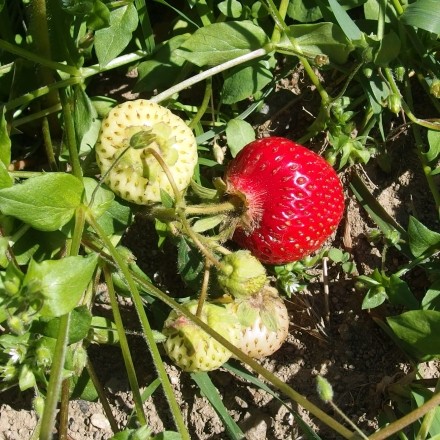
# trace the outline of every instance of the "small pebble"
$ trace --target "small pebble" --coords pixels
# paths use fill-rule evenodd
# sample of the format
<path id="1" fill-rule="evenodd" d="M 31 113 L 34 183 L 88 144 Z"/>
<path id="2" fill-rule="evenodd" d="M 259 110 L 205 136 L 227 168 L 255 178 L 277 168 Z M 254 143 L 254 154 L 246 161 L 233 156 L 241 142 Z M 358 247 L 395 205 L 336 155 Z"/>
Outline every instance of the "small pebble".
<path id="1" fill-rule="evenodd" d="M 104 415 L 99 413 L 96 413 L 91 415 L 90 419 L 90 423 L 95 427 L 99 429 L 106 430 L 110 430 L 111 426 L 108 420 Z"/>

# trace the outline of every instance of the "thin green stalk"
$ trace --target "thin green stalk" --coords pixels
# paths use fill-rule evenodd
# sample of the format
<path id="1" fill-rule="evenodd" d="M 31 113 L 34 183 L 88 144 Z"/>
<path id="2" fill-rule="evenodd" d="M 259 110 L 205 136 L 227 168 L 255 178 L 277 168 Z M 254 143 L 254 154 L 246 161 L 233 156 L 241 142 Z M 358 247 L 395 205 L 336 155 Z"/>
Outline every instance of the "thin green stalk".
<path id="1" fill-rule="evenodd" d="M 46 154 L 49 164 L 49 166 L 52 171 L 56 171 L 58 168 L 56 161 L 51 137 L 49 124 L 46 116 L 42 120 L 42 131 L 44 143 Z"/>
<path id="2" fill-rule="evenodd" d="M 69 440 L 68 433 L 69 405 L 70 383 L 70 379 L 63 379 L 61 390 L 61 395 L 59 417 L 58 430 L 59 440 Z"/>
<path id="3" fill-rule="evenodd" d="M 79 158 L 74 124 L 72 111 L 71 106 L 71 99 L 67 95 L 66 89 L 60 89 L 60 96 L 62 105 L 64 125 L 65 125 L 66 141 L 69 152 L 70 160 L 72 168 L 73 175 L 74 175 L 82 180 L 82 173 L 81 164 Z"/>
<path id="4" fill-rule="evenodd" d="M 143 330 L 147 342 L 165 394 L 167 398 L 177 428 L 183 440 L 190 440 L 189 434 L 186 427 L 171 385 L 166 372 L 147 317 L 144 308 L 142 300 L 139 291 L 127 264 L 117 251 L 110 239 L 106 236 L 105 232 L 90 214 L 87 219 L 88 222 L 96 232 L 104 244 L 111 254 L 118 267 L 123 274 L 130 290 L 136 310 L 138 314 Z"/>
<path id="5" fill-rule="evenodd" d="M 339 407 L 335 404 L 333 400 L 328 401 L 328 402 L 335 412 L 340 415 L 341 418 L 347 422 L 359 435 L 363 440 L 368 440 L 368 438 L 355 424 Z"/>
<path id="6" fill-rule="evenodd" d="M 440 120 L 436 118 L 435 122 L 430 122 L 430 121 L 417 118 L 413 113 L 410 107 L 412 107 L 412 96 L 409 94 L 407 94 L 408 104 L 402 99 L 401 104 L 404 111 L 410 120 L 416 124 L 432 130 L 440 131 Z M 398 96 L 401 96 L 400 91 L 397 86 L 390 68 L 383 68 L 387 80 L 392 92 Z M 407 82 L 407 87 L 410 87 L 408 80 Z"/>
<path id="7" fill-rule="evenodd" d="M 377 37 L 379 41 L 382 41 L 384 35 L 385 23 L 385 11 L 387 3 L 387 0 L 380 0 L 379 3 L 379 11 L 377 23 Z"/>
<path id="8" fill-rule="evenodd" d="M 194 129 L 197 125 L 207 110 L 208 108 L 212 93 L 212 79 L 211 77 L 207 79 L 205 88 L 204 95 L 202 102 L 197 111 L 197 112 L 189 124 L 188 123 L 189 128 Z"/>
<path id="9" fill-rule="evenodd" d="M 92 363 L 88 357 L 86 367 L 88 373 L 90 377 L 97 392 L 98 396 L 111 427 L 113 433 L 120 432 L 116 421 L 114 417 L 109 403 L 106 396 L 105 391 L 97 375 Z"/>
<path id="10" fill-rule="evenodd" d="M 130 351 L 129 346 L 116 295 L 110 271 L 107 265 L 103 265 L 103 270 L 111 305 L 114 320 L 119 338 L 119 345 L 120 345 L 127 374 L 132 392 L 138 420 L 141 425 L 146 425 L 147 423 L 146 417 L 144 412 L 143 405 L 136 373 L 133 360 Z"/>
<path id="11" fill-rule="evenodd" d="M 384 440 L 401 431 L 406 427 L 410 425 L 420 419 L 426 414 L 430 411 L 437 408 L 440 404 L 440 393 L 432 395 L 432 398 L 419 407 L 385 427 L 379 430 L 375 433 L 369 436 L 369 440 Z"/>
<path id="12" fill-rule="evenodd" d="M 209 261 L 206 261 L 205 264 L 203 280 L 198 300 L 198 304 L 196 312 L 196 316 L 200 317 L 202 312 L 203 306 L 207 298 L 208 289 L 210 274 L 210 265 Z"/>
<path id="13" fill-rule="evenodd" d="M 59 326 L 52 365 L 50 371 L 44 410 L 41 421 L 40 440 L 51 440 L 55 423 L 57 405 L 60 394 L 63 377 L 63 372 L 67 349 L 69 331 L 71 314 L 67 313 L 59 318 Z M 80 243 L 84 228 L 84 220 L 83 209 L 78 209 L 75 214 L 75 224 L 69 252 L 69 255 L 73 256 L 78 255 Z"/>
<path id="14" fill-rule="evenodd" d="M 303 52 L 301 48 L 296 42 L 294 38 L 290 37 L 289 36 L 289 40 L 292 46 L 293 50 L 299 59 L 310 79 L 316 88 L 321 97 L 322 101 L 322 105 L 325 106 L 332 100 L 322 85 L 318 77 L 315 73 L 307 58 L 304 57 Z M 288 28 L 284 22 L 284 18 L 278 10 L 274 4 L 273 0 L 266 0 L 268 5 L 270 14 L 281 32 L 287 32 Z M 283 49 L 287 49 L 284 46 Z M 280 12 L 284 12 L 283 10 Z"/>
<path id="15" fill-rule="evenodd" d="M 185 308 L 152 284 L 140 278 L 133 274 L 134 278 L 143 288 L 147 292 L 156 297 L 191 320 L 230 351 L 241 361 L 250 366 L 253 370 L 285 395 L 290 398 L 324 423 L 340 434 L 343 438 L 348 439 L 355 440 L 357 435 L 342 425 L 288 385 L 284 381 L 273 374 L 260 365 L 256 360 L 248 356 L 215 331 L 208 325 L 192 314 Z"/>
<path id="16" fill-rule="evenodd" d="M 4 40 L 0 39 L 0 49 L 4 50 L 10 53 L 12 53 L 30 61 L 32 61 L 43 66 L 51 69 L 55 71 L 58 70 L 66 73 L 70 75 L 75 76 L 79 74 L 78 70 L 74 67 L 50 60 L 43 57 L 37 54 L 10 43 Z"/>
<path id="17" fill-rule="evenodd" d="M 69 313 L 59 318 L 59 326 L 54 353 L 53 361 L 49 377 L 49 382 L 47 388 L 47 393 L 44 410 L 41 421 L 40 440 L 51 440 L 53 435 L 53 430 L 55 423 L 56 413 L 56 409 L 60 393 L 64 363 L 66 357 L 71 314 Z"/>
<path id="18" fill-rule="evenodd" d="M 65 88 L 82 82 L 82 78 L 78 77 L 72 77 L 67 79 L 61 80 L 52 84 L 43 86 L 30 92 L 24 94 L 8 102 L 3 107 L 8 111 L 28 104 L 34 100 L 45 95 L 49 93 L 54 89 Z"/>
<path id="19" fill-rule="evenodd" d="M 60 112 L 62 108 L 61 104 L 58 103 L 53 106 L 46 108 L 40 111 L 31 113 L 27 116 L 18 119 L 12 120 L 11 127 L 15 128 L 21 125 L 27 124 L 28 123 L 54 114 Z"/>
<path id="20" fill-rule="evenodd" d="M 437 408 L 432 408 L 424 417 L 422 423 L 418 432 L 415 440 L 425 440 L 428 436 L 433 422 L 436 415 L 436 412 Z M 436 394 L 440 392 L 440 379 L 438 379 L 436 385 L 434 392 L 434 394 Z"/>
<path id="21" fill-rule="evenodd" d="M 158 103 L 171 97 L 175 94 L 197 83 L 224 71 L 241 64 L 254 59 L 259 58 L 267 54 L 273 50 L 272 45 L 269 45 L 268 47 L 257 49 L 251 52 L 228 61 L 217 66 L 213 67 L 177 84 L 150 99 L 152 101 Z"/>
<path id="22" fill-rule="evenodd" d="M 393 5 L 398 15 L 402 15 L 404 11 L 404 10 L 399 0 L 392 0 Z"/>
<path id="23" fill-rule="evenodd" d="M 279 5 L 278 11 L 278 15 L 282 22 L 284 22 L 287 12 L 290 1 L 288 0 L 281 0 L 280 7 Z M 276 44 L 280 41 L 281 36 L 281 32 L 280 28 L 276 25 L 274 28 L 272 35 L 271 41 Z"/>
<path id="24" fill-rule="evenodd" d="M 418 156 L 420 161 L 430 190 L 434 200 L 436 206 L 437 214 L 440 218 L 440 193 L 437 184 L 434 179 L 431 173 L 432 169 L 428 162 L 426 160 L 424 153 L 424 143 L 418 125 L 413 125 L 412 129 L 415 140 L 416 147 Z M 411 107 L 413 106 L 411 88 L 409 81 L 406 81 L 406 94 L 408 103 Z M 438 126 L 437 130 L 440 129 L 440 126 Z"/>
<path id="25" fill-rule="evenodd" d="M 130 65 L 135 63 L 151 55 L 149 52 L 139 50 L 128 54 L 119 56 L 111 61 L 103 67 L 98 64 L 82 68 L 80 72 L 81 78 L 85 79 L 103 72 L 115 69 L 126 65 Z"/>

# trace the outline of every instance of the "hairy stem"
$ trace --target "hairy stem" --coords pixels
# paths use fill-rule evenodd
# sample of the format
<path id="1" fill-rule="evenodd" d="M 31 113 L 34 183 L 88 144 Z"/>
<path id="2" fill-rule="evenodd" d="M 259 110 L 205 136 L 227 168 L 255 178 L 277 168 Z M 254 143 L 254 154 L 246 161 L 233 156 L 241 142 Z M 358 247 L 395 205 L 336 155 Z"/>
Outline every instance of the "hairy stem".
<path id="1" fill-rule="evenodd" d="M 151 101 L 158 103 L 167 99 L 179 92 L 193 85 L 217 74 L 251 60 L 262 57 L 272 51 L 272 47 L 270 44 L 270 47 L 257 49 L 251 52 L 228 61 L 224 63 L 209 69 L 183 81 L 151 98 Z"/>

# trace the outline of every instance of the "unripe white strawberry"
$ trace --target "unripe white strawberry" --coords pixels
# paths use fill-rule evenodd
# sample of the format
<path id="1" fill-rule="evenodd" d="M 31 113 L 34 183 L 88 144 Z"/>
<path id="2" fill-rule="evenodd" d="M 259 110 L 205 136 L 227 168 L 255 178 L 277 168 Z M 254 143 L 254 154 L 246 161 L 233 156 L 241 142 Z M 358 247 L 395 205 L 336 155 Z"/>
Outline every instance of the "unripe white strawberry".
<path id="1" fill-rule="evenodd" d="M 102 123 L 101 131 L 96 146 L 97 162 L 103 176 L 108 173 L 105 177 L 105 181 L 114 192 L 124 199 L 142 205 L 161 201 L 161 189 L 167 192 L 170 196 L 174 197 L 172 187 L 167 176 L 157 160 L 147 149 L 152 148 L 160 154 L 169 168 L 179 191 L 183 191 L 188 187 L 197 162 L 197 146 L 195 138 L 191 130 L 183 120 L 164 107 L 147 100 L 139 99 L 120 104 L 111 110 Z"/>
<path id="2" fill-rule="evenodd" d="M 282 299 L 280 298 L 276 289 L 266 285 L 261 291 L 250 297 L 241 300 L 237 300 L 229 305 L 233 313 L 236 314 L 242 326 L 241 335 L 237 347 L 250 357 L 258 359 L 272 354 L 279 349 L 287 337 L 289 326 L 289 318 L 287 309 Z"/>
<path id="3" fill-rule="evenodd" d="M 220 287 L 235 298 L 242 298 L 250 296 L 261 290 L 267 281 L 266 270 L 259 260 L 255 257 L 247 250 L 240 250 L 224 256 L 221 262 L 223 267 L 217 271 L 217 277 Z"/>
<path id="4" fill-rule="evenodd" d="M 188 372 L 209 371 L 217 369 L 231 357 L 231 352 L 209 335 L 192 321 L 183 315 L 173 310 L 165 322 L 163 332 L 167 339 L 164 344 L 165 351 L 172 361 L 183 370 Z M 240 325 L 235 315 L 230 313 L 228 309 L 222 306 L 205 302 L 200 319 L 234 345 L 238 346 L 240 333 Z M 191 313 L 195 314 L 197 309 L 197 301 L 190 301 L 184 305 Z"/>

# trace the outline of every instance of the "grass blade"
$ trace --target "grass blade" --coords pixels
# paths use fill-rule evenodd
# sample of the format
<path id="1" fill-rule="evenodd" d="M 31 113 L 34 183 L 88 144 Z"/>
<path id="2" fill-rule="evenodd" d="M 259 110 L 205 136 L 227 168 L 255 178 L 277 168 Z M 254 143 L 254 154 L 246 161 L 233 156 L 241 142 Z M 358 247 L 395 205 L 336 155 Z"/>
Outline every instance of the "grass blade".
<path id="1" fill-rule="evenodd" d="M 223 366 L 224 368 L 237 375 L 241 377 L 247 381 L 255 385 L 259 388 L 265 391 L 271 395 L 276 399 L 284 406 L 288 409 L 295 419 L 296 422 L 308 440 L 322 440 L 312 429 L 301 417 L 301 416 L 288 405 L 280 398 L 278 394 L 271 389 L 263 382 L 251 374 L 246 370 L 239 366 L 234 366 L 229 362 Z"/>
<path id="2" fill-rule="evenodd" d="M 233 440 L 240 440 L 245 438 L 244 434 L 229 414 L 219 394 L 217 389 L 212 382 L 208 374 L 203 372 L 191 373 L 191 376 L 198 386 L 203 394 L 209 401 L 221 419 L 224 424 L 229 436 Z"/>

